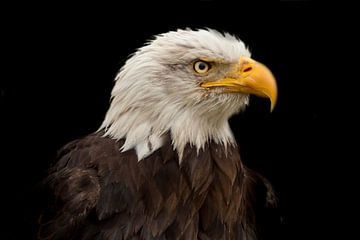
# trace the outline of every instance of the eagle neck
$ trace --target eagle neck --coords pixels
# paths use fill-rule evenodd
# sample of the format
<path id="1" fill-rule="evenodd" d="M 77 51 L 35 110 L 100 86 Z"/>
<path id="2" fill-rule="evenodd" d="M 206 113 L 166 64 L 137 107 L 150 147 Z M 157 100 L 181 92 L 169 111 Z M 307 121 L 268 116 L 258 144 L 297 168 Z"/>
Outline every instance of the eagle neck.
<path id="1" fill-rule="evenodd" d="M 141 110 L 135 111 L 136 110 L 118 114 L 108 113 L 106 118 L 99 130 L 105 130 L 105 135 L 118 140 L 125 139 L 125 142 L 119 151 L 124 152 L 135 148 L 139 161 L 145 158 L 164 145 L 164 136 L 169 132 L 173 149 L 177 151 L 180 163 L 182 161 L 184 149 L 187 144 L 195 148 L 198 152 L 205 147 L 205 145 L 211 141 L 218 144 L 224 145 L 225 149 L 229 145 L 236 145 L 234 138 L 227 119 L 224 115 L 218 114 L 216 118 L 207 116 L 201 115 L 194 111 L 184 112 L 170 116 L 171 115 L 155 115 L 148 111 Z"/>
<path id="2" fill-rule="evenodd" d="M 227 119 L 217 118 L 219 119 L 210 119 L 206 116 L 200 116 L 193 112 L 189 113 L 183 114 L 179 117 L 173 121 L 173 123 L 170 128 L 172 143 L 173 147 L 177 150 L 179 157 L 180 163 L 182 159 L 185 146 L 188 144 L 191 146 L 196 148 L 198 154 L 200 150 L 205 148 L 206 144 L 212 141 L 217 144 L 223 145 L 226 149 L 229 144 L 236 145 L 233 134 L 231 130 Z"/>

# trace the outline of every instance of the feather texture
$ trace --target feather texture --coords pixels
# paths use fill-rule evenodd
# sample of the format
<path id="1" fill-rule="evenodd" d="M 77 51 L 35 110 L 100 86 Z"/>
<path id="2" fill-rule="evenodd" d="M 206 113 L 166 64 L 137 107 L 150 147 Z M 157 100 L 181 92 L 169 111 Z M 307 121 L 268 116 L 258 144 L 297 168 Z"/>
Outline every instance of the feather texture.
<path id="1" fill-rule="evenodd" d="M 170 239 L 174 240 L 187 239 L 254 239 L 257 209 L 266 207 L 273 204 L 272 191 L 266 180 L 244 167 L 241 162 L 237 147 L 229 145 L 226 150 L 221 144 L 210 142 L 201 152 L 189 145 L 185 146 L 183 162 L 179 166 L 178 155 L 172 147 L 169 134 L 164 135 L 164 145 L 142 161 L 138 162 L 135 150 L 119 151 L 123 144 L 123 140 L 117 141 L 108 137 L 102 137 L 103 133 L 96 133 L 67 144 L 59 153 L 59 158 L 45 182 L 55 200 L 54 208 L 49 215 L 42 215 L 38 239 L 103 239 L 110 240 L 132 239 L 161 240 Z M 260 193 L 255 189 L 261 189 Z"/>

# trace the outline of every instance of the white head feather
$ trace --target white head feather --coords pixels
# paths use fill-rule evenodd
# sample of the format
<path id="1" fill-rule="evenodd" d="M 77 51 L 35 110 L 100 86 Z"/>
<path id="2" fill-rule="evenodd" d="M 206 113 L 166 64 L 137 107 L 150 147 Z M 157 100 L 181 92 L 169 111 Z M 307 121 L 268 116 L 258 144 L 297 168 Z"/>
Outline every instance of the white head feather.
<path id="1" fill-rule="evenodd" d="M 219 94 L 216 90 L 212 91 L 199 87 L 199 77 L 194 74 L 191 63 L 198 58 L 217 59 L 225 63 L 237 63 L 242 55 L 250 58 L 250 53 L 241 40 L 226 33 L 224 35 L 214 30 L 207 30 L 181 30 L 168 32 L 157 36 L 145 46 L 141 48 L 129 58 L 116 77 L 116 82 L 112 92 L 112 103 L 100 128 L 105 130 L 105 135 L 117 139 L 125 139 L 125 143 L 121 150 L 126 151 L 135 147 L 139 160 L 144 158 L 162 146 L 163 135 L 169 131 L 171 135 L 173 147 L 178 151 L 180 161 L 186 144 L 194 145 L 198 150 L 204 147 L 205 143 L 211 140 L 224 145 L 235 144 L 234 138 L 228 123 L 228 119 L 247 105 L 249 99 L 247 94 Z"/>

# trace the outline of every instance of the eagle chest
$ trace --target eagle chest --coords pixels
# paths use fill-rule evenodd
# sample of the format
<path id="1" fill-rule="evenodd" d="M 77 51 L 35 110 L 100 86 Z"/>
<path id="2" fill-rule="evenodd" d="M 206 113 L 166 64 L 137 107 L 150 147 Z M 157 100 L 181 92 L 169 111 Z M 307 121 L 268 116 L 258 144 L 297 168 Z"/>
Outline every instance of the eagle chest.
<path id="1" fill-rule="evenodd" d="M 220 239 L 226 234 L 234 233 L 240 225 L 241 211 L 240 213 L 242 167 L 236 146 L 226 148 L 211 142 L 201 150 L 188 146 L 185 149 L 182 160 L 179 164 L 178 154 L 173 149 L 169 140 L 164 145 L 151 155 L 139 162 L 134 150 L 123 152 L 119 151 L 123 142 L 104 137 L 99 134 L 94 134 L 65 146 L 60 155 L 60 159 L 56 165 L 54 173 L 50 176 L 57 185 L 52 185 L 55 190 L 64 201 L 74 196 L 74 192 L 78 193 L 77 197 L 71 199 L 71 205 L 63 207 L 63 211 L 79 212 L 78 218 L 81 220 L 82 232 L 92 233 L 102 239 L 129 239 L 138 235 L 143 239 L 197 239 L 199 235 Z M 67 196 L 64 191 L 60 192 L 55 189 L 64 189 L 64 185 L 71 196 Z M 76 199 L 82 196 L 82 200 Z M 155 238 L 161 236 L 165 238 Z"/>
<path id="2" fill-rule="evenodd" d="M 225 222 L 230 225 L 236 222 L 238 217 L 240 190 L 236 183 L 239 179 L 240 158 L 237 149 L 233 147 L 226 149 L 222 146 L 212 143 L 199 151 L 189 146 L 185 148 L 183 158 L 180 164 L 177 155 L 173 150 L 171 145 L 168 141 L 164 146 L 142 161 L 138 162 L 134 150 L 119 154 L 115 166 L 102 167 L 105 169 L 102 174 L 103 180 L 97 210 L 100 220 L 112 214 L 112 218 L 123 218 L 125 222 L 118 225 L 132 225 L 128 229 L 140 230 L 154 236 L 160 235 L 165 232 L 169 235 L 178 235 L 187 231 L 194 233 L 200 228 L 204 230 L 209 230 Z"/>

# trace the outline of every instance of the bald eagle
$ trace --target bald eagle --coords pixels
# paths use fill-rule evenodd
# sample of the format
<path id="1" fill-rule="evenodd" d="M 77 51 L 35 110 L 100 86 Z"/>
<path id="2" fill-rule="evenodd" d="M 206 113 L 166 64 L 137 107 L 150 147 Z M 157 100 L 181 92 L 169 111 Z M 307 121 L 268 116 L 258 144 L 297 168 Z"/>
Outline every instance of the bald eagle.
<path id="1" fill-rule="evenodd" d="M 250 58 L 250 53 L 242 41 L 235 36 L 209 29 L 194 30 L 186 29 L 158 35 L 134 53 L 120 70 L 116 77 L 109 109 L 101 126 L 96 132 L 67 144 L 59 151 L 57 161 L 51 168 L 45 182 L 55 201 L 50 212 L 40 216 L 39 239 L 107 239 L 111 240 L 132 239 L 158 240 L 173 239 L 239 239 L 243 240 L 256 239 L 259 209 L 269 207 L 276 202 L 271 186 L 267 180 L 242 164 L 236 142 L 228 122 L 229 118 L 245 109 L 249 102 L 249 94 L 270 98 L 273 110 L 277 97 L 276 82 L 270 70 L 262 64 Z"/>

